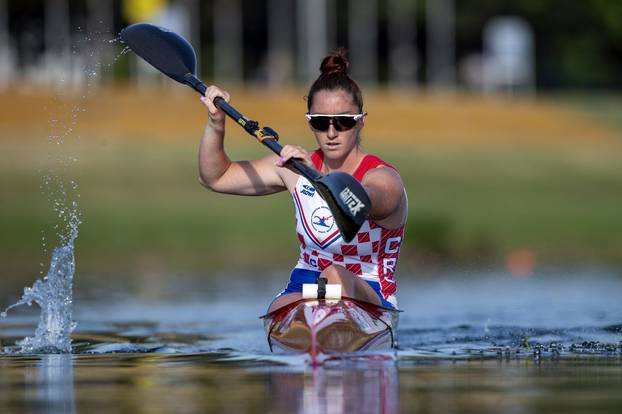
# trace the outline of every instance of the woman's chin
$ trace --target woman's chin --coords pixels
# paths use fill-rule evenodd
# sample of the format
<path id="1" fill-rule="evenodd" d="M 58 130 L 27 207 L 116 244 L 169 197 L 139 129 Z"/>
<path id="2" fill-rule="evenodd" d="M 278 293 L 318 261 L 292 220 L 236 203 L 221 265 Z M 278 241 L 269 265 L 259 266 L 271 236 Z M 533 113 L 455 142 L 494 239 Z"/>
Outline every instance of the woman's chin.
<path id="1" fill-rule="evenodd" d="M 323 151 L 326 153 L 332 153 L 341 152 L 342 148 L 342 146 L 340 145 L 324 145 L 323 147 Z"/>
<path id="2" fill-rule="evenodd" d="M 331 159 L 339 159 L 346 155 L 344 154 L 343 150 L 343 147 L 339 145 L 335 146 L 323 146 L 322 149 L 325 157 Z"/>

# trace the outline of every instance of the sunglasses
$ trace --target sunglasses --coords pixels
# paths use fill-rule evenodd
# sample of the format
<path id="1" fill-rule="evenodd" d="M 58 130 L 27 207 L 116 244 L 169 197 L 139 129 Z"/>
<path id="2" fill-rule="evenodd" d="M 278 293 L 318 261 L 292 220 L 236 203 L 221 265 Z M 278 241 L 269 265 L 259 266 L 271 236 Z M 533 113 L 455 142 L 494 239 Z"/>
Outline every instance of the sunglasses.
<path id="1" fill-rule="evenodd" d="M 353 115 L 349 114 L 332 115 L 328 114 L 311 114 L 307 113 L 305 115 L 311 127 L 316 130 L 322 132 L 328 131 L 331 122 L 337 132 L 342 132 L 352 129 L 356 124 L 364 115 L 363 113 Z"/>

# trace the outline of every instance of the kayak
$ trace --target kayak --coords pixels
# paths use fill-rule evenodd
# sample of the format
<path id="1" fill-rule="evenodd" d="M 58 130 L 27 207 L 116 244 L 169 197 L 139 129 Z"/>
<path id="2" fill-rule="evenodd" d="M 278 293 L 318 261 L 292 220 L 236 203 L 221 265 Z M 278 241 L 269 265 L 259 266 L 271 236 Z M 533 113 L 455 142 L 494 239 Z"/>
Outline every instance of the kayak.
<path id="1" fill-rule="evenodd" d="M 319 354 L 350 353 L 364 351 L 387 351 L 397 346 L 395 331 L 399 315 L 398 311 L 354 299 L 344 297 L 337 300 L 311 299 L 301 299 L 263 316 L 270 351 L 278 350 L 297 353 L 309 353 L 315 364 Z"/>

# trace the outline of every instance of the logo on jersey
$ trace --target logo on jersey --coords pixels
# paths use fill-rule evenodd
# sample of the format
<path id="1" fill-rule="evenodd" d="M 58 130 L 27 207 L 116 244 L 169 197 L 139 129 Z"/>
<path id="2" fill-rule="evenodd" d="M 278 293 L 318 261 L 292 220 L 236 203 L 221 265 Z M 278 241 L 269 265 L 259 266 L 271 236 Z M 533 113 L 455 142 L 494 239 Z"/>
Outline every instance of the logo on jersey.
<path id="1" fill-rule="evenodd" d="M 302 185 L 301 195 L 302 194 L 311 197 L 313 197 L 315 193 L 315 188 L 309 185 Z"/>
<path id="2" fill-rule="evenodd" d="M 330 210 L 326 206 L 322 206 L 315 209 L 311 217 L 311 224 L 313 228 L 316 232 L 321 234 L 326 233 L 332 230 L 335 224 L 333 216 Z"/>
<path id="3" fill-rule="evenodd" d="M 349 209 L 351 214 L 355 217 L 361 209 L 365 207 L 365 204 L 361 202 L 359 198 L 347 187 L 341 191 L 340 196 L 341 199 L 346 205 Z"/>

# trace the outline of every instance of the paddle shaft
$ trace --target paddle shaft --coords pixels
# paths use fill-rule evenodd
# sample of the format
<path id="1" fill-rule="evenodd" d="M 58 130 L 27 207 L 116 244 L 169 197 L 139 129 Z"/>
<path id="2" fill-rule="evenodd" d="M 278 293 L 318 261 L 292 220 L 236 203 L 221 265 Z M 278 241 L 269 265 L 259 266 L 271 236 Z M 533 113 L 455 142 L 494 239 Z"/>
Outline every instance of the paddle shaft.
<path id="1" fill-rule="evenodd" d="M 208 87 L 196 77 L 196 54 L 188 41 L 175 33 L 148 23 L 137 23 L 127 27 L 121 31 L 121 39 L 139 56 L 163 73 L 176 81 L 191 87 L 204 97 Z M 358 180 L 345 172 L 337 171 L 322 175 L 314 168 L 305 164 L 299 159 L 291 159 L 287 161 L 287 166 L 310 181 L 320 195 L 326 202 L 345 241 L 349 242 L 354 238 L 369 215 L 371 208 L 371 201 L 365 189 Z M 283 148 L 278 142 L 278 134 L 268 126 L 260 127 L 257 121 L 248 119 L 220 97 L 214 98 L 214 104 L 248 132 L 279 156 Z"/>
<path id="2" fill-rule="evenodd" d="M 275 131 L 267 127 L 261 128 L 256 121 L 251 120 L 247 118 L 221 97 L 214 98 L 214 105 L 225 112 L 231 118 L 244 128 L 250 134 L 279 156 L 283 147 L 278 141 L 278 136 Z M 299 173 L 313 183 L 317 182 L 321 175 L 318 171 L 295 159 L 290 159 L 287 163 Z M 189 85 L 204 97 L 207 87 L 204 83 L 194 76 L 188 76 L 187 79 Z"/>

